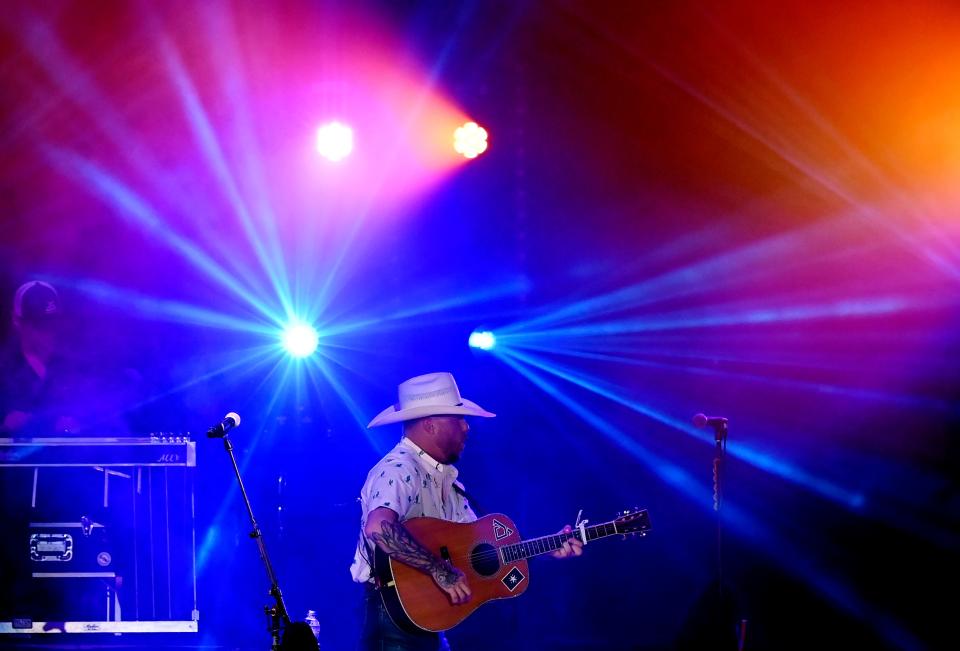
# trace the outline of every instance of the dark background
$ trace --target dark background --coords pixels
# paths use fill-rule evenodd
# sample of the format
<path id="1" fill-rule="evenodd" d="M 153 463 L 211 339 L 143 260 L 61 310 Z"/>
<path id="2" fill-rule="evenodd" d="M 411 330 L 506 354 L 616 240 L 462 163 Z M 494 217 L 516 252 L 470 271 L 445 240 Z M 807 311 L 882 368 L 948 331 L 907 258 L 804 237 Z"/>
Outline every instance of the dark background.
<path id="1" fill-rule="evenodd" d="M 746 648 L 951 648 L 953 600 L 942 596 L 957 581 L 957 484 L 960 122 L 960 12 L 950 3 L 824 3 L 333 2 L 61 2 L 7 2 L 1 23 L 0 296 L 35 277 L 58 287 L 66 314 L 65 350 L 90 381 L 83 391 L 88 435 L 201 432 L 231 410 L 242 413 L 237 452 L 293 615 L 318 610 L 324 649 L 353 648 L 360 594 L 347 575 L 360 513 L 355 500 L 367 470 L 399 437 L 398 429 L 365 430 L 366 421 L 395 399 L 395 384 L 415 374 L 450 369 L 465 395 L 499 415 L 474 425 L 460 475 L 486 509 L 508 513 L 528 537 L 553 532 L 582 510 L 597 523 L 632 505 L 649 508 L 654 530 L 646 539 L 599 543 L 576 562 L 534 561 L 531 587 L 523 598 L 487 606 L 449 635 L 454 649 L 730 648 L 735 622 L 747 620 Z M 264 649 L 266 585 L 226 456 L 216 442 L 198 440 L 198 543 L 201 634 L 169 643 Z M 427 138 L 431 119 L 457 112 L 489 129 L 490 149 L 473 161 L 423 166 L 403 147 Z M 730 418 L 729 455 L 724 469 L 723 600 L 715 599 L 717 536 L 712 504 L 713 436 L 688 424 L 697 411 Z M 356 152 L 337 173 L 311 151 L 312 130 L 329 116 L 358 120 Z M 294 363 L 277 344 L 287 307 L 321 331 L 318 355 Z M 500 335 L 492 355 L 466 347 L 475 327 Z M 9 331 L 9 299 L 0 322 Z"/>

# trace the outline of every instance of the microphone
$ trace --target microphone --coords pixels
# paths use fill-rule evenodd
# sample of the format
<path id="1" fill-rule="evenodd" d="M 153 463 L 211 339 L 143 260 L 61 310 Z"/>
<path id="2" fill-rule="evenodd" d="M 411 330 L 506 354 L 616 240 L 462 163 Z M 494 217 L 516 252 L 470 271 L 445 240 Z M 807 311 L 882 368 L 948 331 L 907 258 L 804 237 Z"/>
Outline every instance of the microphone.
<path id="1" fill-rule="evenodd" d="M 693 417 L 692 422 L 696 427 L 701 428 L 708 426 L 715 428 L 724 425 L 728 422 L 728 419 L 723 417 L 709 417 L 702 413 L 698 413 Z"/>
<path id="2" fill-rule="evenodd" d="M 727 427 L 728 419 L 723 417 L 708 417 L 702 413 L 698 413 L 692 418 L 693 423 L 696 427 L 701 428 L 708 426 L 713 429 L 718 450 L 720 450 L 721 446 L 725 446 L 727 435 Z"/>
<path id="3" fill-rule="evenodd" d="M 238 427 L 241 421 L 239 414 L 230 411 L 218 425 L 210 428 L 207 432 L 207 436 L 211 438 L 223 438 L 231 428 Z"/>

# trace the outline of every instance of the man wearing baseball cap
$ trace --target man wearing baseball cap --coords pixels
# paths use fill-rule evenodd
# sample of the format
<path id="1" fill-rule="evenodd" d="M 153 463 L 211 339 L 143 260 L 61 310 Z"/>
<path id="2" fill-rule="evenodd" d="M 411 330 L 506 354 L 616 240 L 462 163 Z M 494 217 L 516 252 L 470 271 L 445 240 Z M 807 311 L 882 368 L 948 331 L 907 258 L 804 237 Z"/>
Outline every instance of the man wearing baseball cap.
<path id="1" fill-rule="evenodd" d="M 14 294 L 12 322 L 16 339 L 6 355 L 2 376 L 2 393 L 0 397 L 0 432 L 35 434 L 69 433 L 77 429 L 77 423 L 73 417 L 63 413 L 70 402 L 58 349 L 58 342 L 62 314 L 59 294 L 50 283 L 34 280 L 21 285 Z"/>
<path id="2" fill-rule="evenodd" d="M 469 428 L 467 417 L 493 418 L 494 414 L 462 396 L 451 373 L 431 373 L 412 378 L 398 385 L 398 402 L 380 412 L 367 427 L 403 423 L 403 438 L 369 473 L 361 491 L 361 531 L 351 571 L 354 581 L 367 586 L 361 649 L 438 650 L 441 639 L 437 634 L 414 635 L 403 631 L 393 624 L 374 588 L 372 562 L 375 544 L 393 559 L 407 564 L 429 575 L 455 605 L 470 601 L 471 592 L 462 572 L 421 545 L 403 526 L 404 521 L 417 517 L 432 517 L 454 522 L 472 522 L 477 519 L 453 464 L 462 456 Z M 583 547 L 577 539 L 571 539 L 553 555 L 560 558 L 579 555 Z"/>

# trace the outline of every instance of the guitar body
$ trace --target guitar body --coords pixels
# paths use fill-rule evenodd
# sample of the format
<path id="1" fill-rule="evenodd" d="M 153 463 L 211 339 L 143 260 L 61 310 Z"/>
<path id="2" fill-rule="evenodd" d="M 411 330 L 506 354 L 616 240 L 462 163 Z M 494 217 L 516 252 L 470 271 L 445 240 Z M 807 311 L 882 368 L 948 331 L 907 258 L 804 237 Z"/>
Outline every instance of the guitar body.
<path id="1" fill-rule="evenodd" d="M 443 631 L 451 628 L 463 620 L 479 607 L 490 600 L 514 597 L 524 592 L 530 584 L 528 562 L 522 559 L 504 563 L 499 550 L 502 545 L 521 542 L 521 538 L 512 520 L 501 514 L 490 514 L 472 523 L 454 523 L 434 518 L 413 518 L 403 523 L 409 532 L 424 546 L 439 557 L 447 559 L 465 575 L 473 596 L 467 604 L 453 605 L 445 592 L 439 588 L 430 576 L 401 562 L 395 561 L 376 547 L 375 570 L 386 609 L 392 620 L 400 628 L 408 632 Z"/>
<path id="2" fill-rule="evenodd" d="M 414 518 L 403 522 L 404 527 L 425 547 L 438 557 L 449 561 L 464 574 L 473 597 L 467 604 L 453 605 L 445 592 L 438 587 L 430 576 L 401 562 L 395 561 L 379 548 L 375 548 L 374 570 L 385 607 L 393 622 L 401 629 L 411 633 L 438 632 L 452 628 L 489 600 L 514 597 L 526 591 L 530 580 L 527 558 L 556 551 L 572 538 L 584 543 L 612 536 L 645 536 L 651 527 L 648 511 L 635 509 L 623 512 L 614 520 L 587 527 L 585 520 L 571 530 L 522 541 L 513 521 L 503 514 L 488 515 L 472 523 L 460 524 L 433 518 Z"/>

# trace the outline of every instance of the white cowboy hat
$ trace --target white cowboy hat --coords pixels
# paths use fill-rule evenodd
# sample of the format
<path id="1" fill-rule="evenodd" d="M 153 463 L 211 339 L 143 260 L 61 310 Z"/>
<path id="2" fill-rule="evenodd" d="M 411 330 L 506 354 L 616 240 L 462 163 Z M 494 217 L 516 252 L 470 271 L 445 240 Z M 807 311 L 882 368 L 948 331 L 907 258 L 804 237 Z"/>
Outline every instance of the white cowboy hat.
<path id="1" fill-rule="evenodd" d="M 368 428 L 435 415 L 454 415 L 494 417 L 493 413 L 486 411 L 474 402 L 462 398 L 452 374 L 442 372 L 422 375 L 409 379 L 398 386 L 398 403 L 386 408 L 368 424 Z"/>

